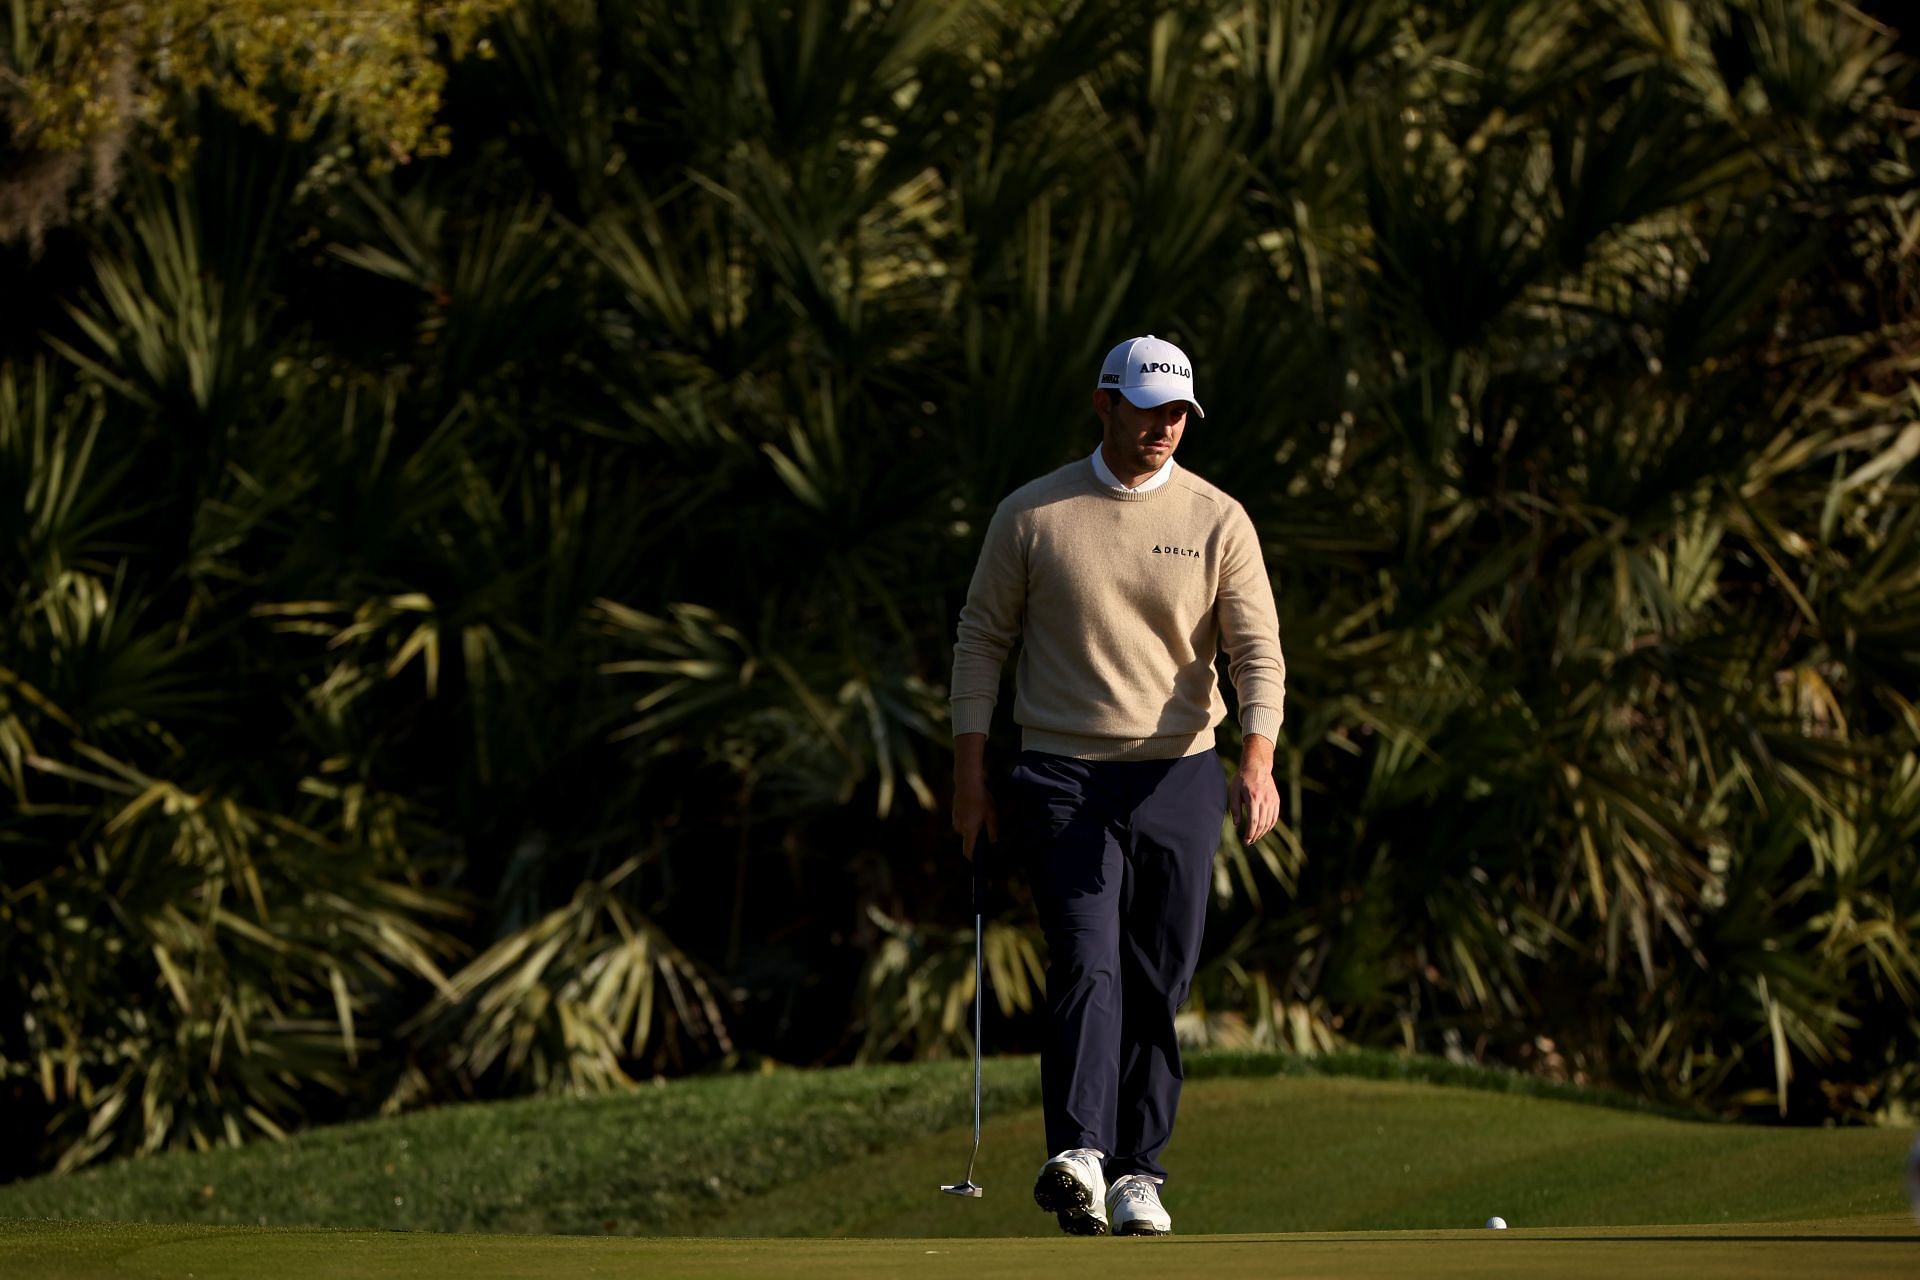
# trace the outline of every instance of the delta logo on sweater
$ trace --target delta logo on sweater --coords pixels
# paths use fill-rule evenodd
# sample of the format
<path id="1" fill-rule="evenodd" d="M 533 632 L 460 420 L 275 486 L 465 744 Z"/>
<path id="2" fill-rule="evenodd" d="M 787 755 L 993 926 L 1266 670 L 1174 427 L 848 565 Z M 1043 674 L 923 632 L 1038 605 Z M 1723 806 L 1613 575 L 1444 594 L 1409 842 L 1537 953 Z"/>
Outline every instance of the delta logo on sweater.
<path id="1" fill-rule="evenodd" d="M 1169 545 L 1156 545 L 1153 549 L 1153 554 L 1162 555 L 1199 558 L 1201 554 L 1198 550 L 1187 548 L 1177 547 Z"/>

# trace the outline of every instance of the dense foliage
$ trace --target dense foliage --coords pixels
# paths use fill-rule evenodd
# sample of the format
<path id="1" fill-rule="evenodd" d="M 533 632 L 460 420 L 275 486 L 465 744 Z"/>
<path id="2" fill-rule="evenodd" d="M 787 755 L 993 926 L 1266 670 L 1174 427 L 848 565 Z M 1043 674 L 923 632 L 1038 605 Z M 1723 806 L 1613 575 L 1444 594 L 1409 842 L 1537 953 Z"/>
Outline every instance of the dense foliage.
<path id="1" fill-rule="evenodd" d="M 347 145 L 366 149 L 368 164 L 376 170 L 447 150 L 446 129 L 434 123 L 446 74 L 445 57 L 492 50 L 477 32 L 512 0 L 339 0 L 323 7 L 296 0 L 11 0 L 0 12 L 0 243 L 24 237 L 37 247 L 49 228 L 66 222 L 78 206 L 110 201 L 128 148 L 137 140 L 149 165 L 173 152 L 177 163 L 196 140 L 180 117 L 198 92 L 242 118 L 301 139 L 327 124 Z"/>
<path id="2" fill-rule="evenodd" d="M 211 92 L 172 104 L 191 162 L 131 162 L 110 208 L 0 258 L 0 1106 L 47 1137 L 20 1167 L 245 1135 L 453 1096 L 599 1088 L 716 1063 L 941 1054 L 966 1045 L 972 918 L 945 812 L 945 690 L 953 625 L 987 514 L 1015 484 L 1092 447 L 1089 378 L 1115 337 L 1152 329 L 1193 353 L 1208 407 L 1180 459 L 1242 498 L 1263 533 L 1290 667 L 1282 828 L 1251 852 L 1223 843 L 1206 962 L 1184 1025 L 1195 1043 L 1317 1049 L 1343 1042 L 1443 1050 L 1692 1103 L 1812 1119 L 1888 1113 L 1919 1098 L 1920 548 L 1914 57 L 1882 21 L 1830 0 L 1188 0 L 1156 14 L 1118 3 L 526 1 L 485 30 L 494 57 L 451 62 L 443 98 L 450 152 L 380 174 L 353 163 L 352 120 L 300 135 L 238 117 Z M 1040 954 L 1017 868 L 1002 861 L 989 940 L 998 1047 L 1031 1046 Z"/>

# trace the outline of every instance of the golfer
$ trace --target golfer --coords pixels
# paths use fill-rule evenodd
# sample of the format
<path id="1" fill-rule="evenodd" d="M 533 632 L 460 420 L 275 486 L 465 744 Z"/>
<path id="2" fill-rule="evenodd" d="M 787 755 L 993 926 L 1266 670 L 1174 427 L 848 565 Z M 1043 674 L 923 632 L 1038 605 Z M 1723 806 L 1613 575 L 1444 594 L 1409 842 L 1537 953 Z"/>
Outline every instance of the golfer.
<path id="1" fill-rule="evenodd" d="M 1042 1089 L 1048 1152 L 1034 1198 L 1069 1234 L 1166 1234 L 1172 1223 L 1158 1193 L 1167 1176 L 1158 1159 L 1173 1130 L 1183 1075 L 1174 1021 L 1197 964 L 1213 858 L 1229 806 L 1247 844 L 1271 830 L 1280 812 L 1271 759 L 1283 709 L 1284 667 L 1271 588 L 1254 528 L 1238 501 L 1173 461 L 1190 416 L 1203 417 L 1186 353 L 1149 334 L 1122 342 L 1107 355 L 1091 397 L 1102 435 L 1095 451 L 1019 488 L 1000 504 L 990 522 L 957 631 L 951 698 L 956 761 L 954 823 L 970 860 L 981 831 L 998 843 L 999 822 L 984 774 L 984 749 L 1005 656 L 1021 640 L 1014 710 L 1024 741 L 1009 781 L 1009 838 L 1029 866 L 1049 951 Z M 1230 786 L 1215 750 L 1215 728 L 1227 715 L 1214 661 L 1223 644 L 1238 702 L 1245 753 Z"/>

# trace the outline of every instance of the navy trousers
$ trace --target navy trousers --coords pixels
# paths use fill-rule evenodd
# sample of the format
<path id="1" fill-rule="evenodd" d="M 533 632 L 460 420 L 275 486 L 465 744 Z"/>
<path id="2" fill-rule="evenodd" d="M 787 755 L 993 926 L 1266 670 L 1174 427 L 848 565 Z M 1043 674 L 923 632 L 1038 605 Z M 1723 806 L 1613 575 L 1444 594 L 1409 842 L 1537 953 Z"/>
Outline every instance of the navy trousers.
<path id="1" fill-rule="evenodd" d="M 1158 1159 L 1173 1131 L 1183 1077 L 1173 1018 L 1188 992 L 1199 951 L 1213 860 L 1227 806 L 1227 784 L 1217 754 L 1211 750 L 1176 760 L 1098 762 L 1032 751 L 1020 753 L 1010 781 L 1015 843 L 1026 860 L 1048 946 L 1047 991 L 1048 1029 L 1042 1052 L 1042 1086 L 1048 1155 L 1072 1148 L 1093 1148 L 1105 1153 L 1108 1180 L 1135 1172 L 1166 1180 Z"/>

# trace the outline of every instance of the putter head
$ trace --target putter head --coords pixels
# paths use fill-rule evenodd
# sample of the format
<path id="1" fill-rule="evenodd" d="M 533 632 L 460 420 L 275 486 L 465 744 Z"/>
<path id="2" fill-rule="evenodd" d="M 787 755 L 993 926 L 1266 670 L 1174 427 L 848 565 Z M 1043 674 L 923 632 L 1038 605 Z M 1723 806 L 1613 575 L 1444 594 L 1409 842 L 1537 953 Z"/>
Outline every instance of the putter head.
<path id="1" fill-rule="evenodd" d="M 957 1196 L 979 1198 L 983 1196 L 983 1188 L 969 1178 L 959 1184 L 942 1184 L 940 1190 L 944 1193 Z"/>

